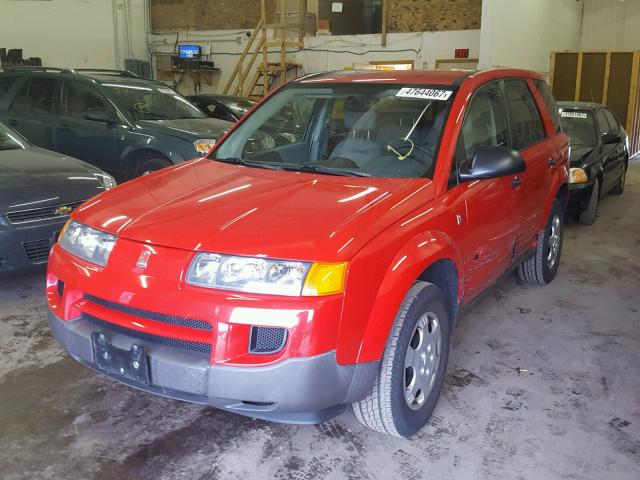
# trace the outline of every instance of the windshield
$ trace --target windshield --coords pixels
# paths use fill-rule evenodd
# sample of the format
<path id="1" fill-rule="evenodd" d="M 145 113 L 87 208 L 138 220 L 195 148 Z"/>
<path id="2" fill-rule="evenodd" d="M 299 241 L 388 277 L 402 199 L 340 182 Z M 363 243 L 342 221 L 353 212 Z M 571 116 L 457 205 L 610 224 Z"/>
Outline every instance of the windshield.
<path id="1" fill-rule="evenodd" d="M 136 120 L 165 120 L 184 119 L 205 118 L 205 115 L 186 99 L 174 90 L 165 86 L 156 86 L 151 84 L 147 86 L 142 86 L 127 84 L 110 84 L 105 83 L 101 85 L 110 91 L 120 105 L 127 109 Z"/>
<path id="2" fill-rule="evenodd" d="M 1 122 L 0 123 L 0 151 L 7 150 L 27 149 L 30 146 L 27 141 L 18 134 L 13 130 L 8 127 Z"/>
<path id="3" fill-rule="evenodd" d="M 597 143 L 597 136 L 594 116 L 593 113 L 587 110 L 560 109 L 561 119 L 562 125 L 564 132 L 568 134 L 572 145 L 581 146 L 595 146 Z"/>
<path id="4" fill-rule="evenodd" d="M 451 87 L 412 87 L 394 84 L 381 85 L 352 83 L 316 86 L 295 85 L 285 88 L 265 102 L 212 152 L 211 158 L 258 166 L 334 174 L 386 177 L 423 177 L 432 178 L 435 167 L 435 159 L 442 132 L 453 96 Z"/>

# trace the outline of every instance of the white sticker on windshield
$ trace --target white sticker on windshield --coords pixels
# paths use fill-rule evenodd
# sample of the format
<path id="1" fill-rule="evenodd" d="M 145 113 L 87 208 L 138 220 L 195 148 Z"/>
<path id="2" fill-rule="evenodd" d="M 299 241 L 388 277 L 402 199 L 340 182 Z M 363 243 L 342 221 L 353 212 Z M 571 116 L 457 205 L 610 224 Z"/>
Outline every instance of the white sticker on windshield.
<path id="1" fill-rule="evenodd" d="M 161 87 L 156 89 L 162 93 L 168 94 L 172 94 L 176 93 L 172 90 L 168 88 Z"/>
<path id="2" fill-rule="evenodd" d="M 400 97 L 413 98 L 417 98 L 431 100 L 437 100 L 444 101 L 448 100 L 452 93 L 452 90 L 443 90 L 427 88 L 420 88 L 406 87 L 400 89 L 396 95 L 396 96 Z"/>
<path id="3" fill-rule="evenodd" d="M 568 111 L 562 111 L 561 114 L 562 117 L 571 118 L 579 118 L 584 119 L 588 118 L 587 113 L 574 112 Z"/>

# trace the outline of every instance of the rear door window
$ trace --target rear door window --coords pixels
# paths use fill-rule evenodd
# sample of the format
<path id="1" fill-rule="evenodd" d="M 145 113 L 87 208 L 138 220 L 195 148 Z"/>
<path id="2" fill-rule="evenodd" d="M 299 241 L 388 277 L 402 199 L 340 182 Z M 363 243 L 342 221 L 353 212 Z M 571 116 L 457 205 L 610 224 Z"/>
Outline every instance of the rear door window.
<path id="1" fill-rule="evenodd" d="M 83 118 L 90 112 L 95 111 L 99 111 L 110 112 L 108 103 L 102 95 L 94 88 L 90 85 L 83 82 L 75 81 L 71 81 L 67 83 L 66 92 L 64 96 L 63 107 L 63 113 L 70 117 Z"/>
<path id="2" fill-rule="evenodd" d="M 545 134 L 541 117 L 537 107 L 526 83 L 523 80 L 516 79 L 504 81 L 506 102 L 509 116 L 512 136 L 513 147 L 518 150 L 524 149 L 532 145 L 545 138 Z"/>
<path id="3" fill-rule="evenodd" d="M 47 78 L 32 78 L 26 82 L 16 96 L 11 105 L 10 110 L 37 113 L 52 113 L 54 105 L 54 95 L 57 84 L 57 79 Z"/>
<path id="4" fill-rule="evenodd" d="M 554 126 L 555 132 L 561 132 L 561 119 L 559 113 L 559 109 L 555 100 L 547 83 L 543 80 L 535 80 L 536 87 L 540 94 L 542 99 L 546 106 L 551 116 Z"/>
<path id="5" fill-rule="evenodd" d="M 0 79 L 0 99 L 2 99 L 3 98 L 5 94 L 7 94 L 18 78 L 17 76 L 1 76 Z"/>

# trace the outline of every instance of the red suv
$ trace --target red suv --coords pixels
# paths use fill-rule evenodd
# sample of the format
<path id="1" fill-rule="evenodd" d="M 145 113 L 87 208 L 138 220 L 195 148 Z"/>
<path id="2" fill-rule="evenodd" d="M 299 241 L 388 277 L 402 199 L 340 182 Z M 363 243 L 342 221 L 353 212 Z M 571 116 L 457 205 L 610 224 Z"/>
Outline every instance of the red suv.
<path id="1" fill-rule="evenodd" d="M 543 80 L 536 74 L 518 69 L 477 72 L 339 72 L 306 76 L 273 93 L 229 132 L 207 156 L 131 181 L 100 195 L 76 210 L 51 253 L 47 281 L 50 329 L 76 360 L 121 382 L 154 393 L 205 404 L 257 418 L 296 423 L 318 423 L 339 414 L 351 403 L 359 420 L 368 427 L 397 436 L 411 436 L 425 424 L 434 409 L 444 380 L 452 329 L 459 309 L 516 266 L 523 281 L 548 284 L 556 275 L 562 242 L 563 211 L 568 191 L 568 137 L 560 131 L 556 105 Z"/>

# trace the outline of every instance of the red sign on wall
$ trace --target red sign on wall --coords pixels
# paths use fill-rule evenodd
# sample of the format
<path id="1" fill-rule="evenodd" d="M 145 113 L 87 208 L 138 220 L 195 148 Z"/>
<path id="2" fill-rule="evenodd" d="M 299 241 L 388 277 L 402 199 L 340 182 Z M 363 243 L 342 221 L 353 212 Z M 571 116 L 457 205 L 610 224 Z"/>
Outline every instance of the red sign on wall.
<path id="1" fill-rule="evenodd" d="M 455 57 L 456 59 L 469 58 L 469 50 L 468 48 L 466 49 L 455 49 Z"/>

